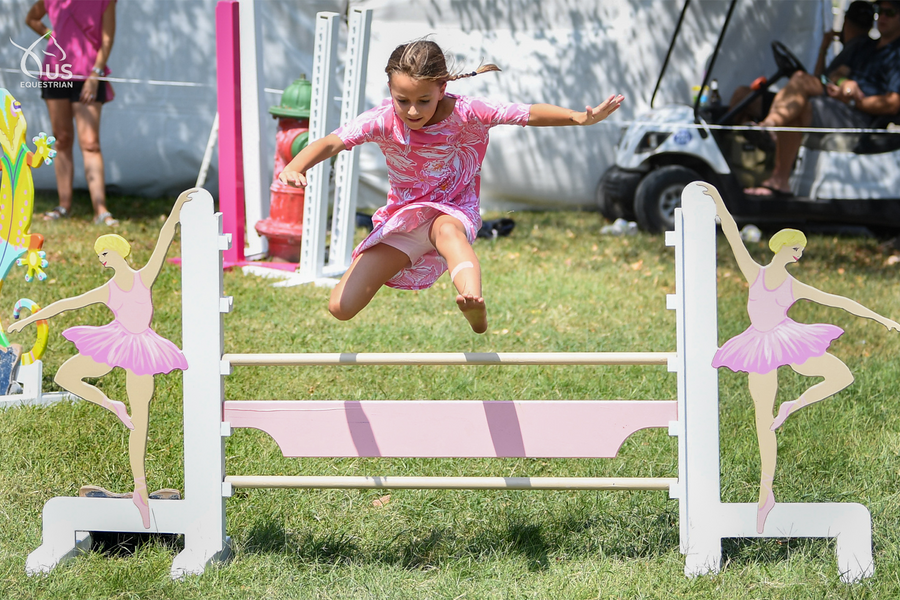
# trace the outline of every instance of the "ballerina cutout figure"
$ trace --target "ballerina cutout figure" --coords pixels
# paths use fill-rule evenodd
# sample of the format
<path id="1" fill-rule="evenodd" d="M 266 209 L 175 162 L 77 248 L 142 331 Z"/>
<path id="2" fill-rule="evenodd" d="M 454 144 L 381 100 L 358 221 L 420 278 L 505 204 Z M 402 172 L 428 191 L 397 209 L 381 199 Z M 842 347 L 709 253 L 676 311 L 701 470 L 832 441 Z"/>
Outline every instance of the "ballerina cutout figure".
<path id="1" fill-rule="evenodd" d="M 126 260 L 131 250 L 130 244 L 119 235 L 109 234 L 98 237 L 94 249 L 103 268 L 113 269 L 114 275 L 106 284 L 78 296 L 57 301 L 9 327 L 10 332 L 18 332 L 30 323 L 95 304 L 105 304 L 113 313 L 116 319 L 104 326 L 76 326 L 63 331 L 62 335 L 76 346 L 78 353 L 63 364 L 56 373 L 55 382 L 67 391 L 110 410 L 129 430 L 129 460 L 134 479 L 133 502 L 139 510 L 144 528 L 150 528 L 149 500 L 144 467 L 148 434 L 149 406 L 154 390 L 154 375 L 187 368 L 186 359 L 176 345 L 160 336 L 150 328 L 153 311 L 151 289 L 163 266 L 168 248 L 173 240 L 183 204 L 190 200 L 190 189 L 179 196 L 169 216 L 161 229 L 158 241 L 147 264 L 139 270 L 133 269 Z M 130 416 L 124 403 L 110 399 L 98 388 L 87 383 L 83 379 L 102 377 L 117 367 L 126 370 L 126 391 L 131 410 Z"/>
<path id="2" fill-rule="evenodd" d="M 736 372 L 747 372 L 750 393 L 754 403 L 756 427 L 761 461 L 760 485 L 756 532 L 763 533 L 767 516 L 776 503 L 773 488 L 777 454 L 776 431 L 791 414 L 804 407 L 828 398 L 851 384 L 854 378 L 848 367 L 837 357 L 827 352 L 829 345 L 844 332 L 841 328 L 828 324 L 799 324 L 787 316 L 788 309 L 798 300 L 803 299 L 823 305 L 843 309 L 856 316 L 875 320 L 890 330 L 900 330 L 900 324 L 882 316 L 850 299 L 824 292 L 798 281 L 788 273 L 786 266 L 800 261 L 807 243 L 805 235 L 796 229 L 784 229 L 773 235 L 768 244 L 774 255 L 770 263 L 764 267 L 753 260 L 743 243 L 736 224 L 715 187 L 699 182 L 715 203 L 723 232 L 732 249 L 740 270 L 750 286 L 748 308 L 751 324 L 745 331 L 726 342 L 716 353 L 712 363 L 714 367 L 726 367 Z M 796 399 L 782 402 L 775 417 L 773 411 L 778 388 L 777 369 L 788 364 L 795 372 L 808 377 L 820 377 L 824 379 L 811 386 Z"/>

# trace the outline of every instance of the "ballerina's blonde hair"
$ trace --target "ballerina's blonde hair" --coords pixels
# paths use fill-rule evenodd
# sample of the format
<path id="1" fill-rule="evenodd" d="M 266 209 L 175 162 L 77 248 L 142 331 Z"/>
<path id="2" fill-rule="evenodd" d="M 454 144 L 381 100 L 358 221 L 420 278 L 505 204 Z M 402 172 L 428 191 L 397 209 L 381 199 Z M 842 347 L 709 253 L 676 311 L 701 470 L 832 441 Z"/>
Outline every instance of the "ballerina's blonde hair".
<path id="1" fill-rule="evenodd" d="M 786 228 L 781 230 L 772 236 L 769 241 L 769 247 L 772 252 L 776 253 L 781 250 L 784 246 L 788 246 L 799 245 L 805 248 L 807 244 L 807 238 L 803 232 L 795 229 Z"/>
<path id="2" fill-rule="evenodd" d="M 117 234 L 106 234 L 99 237 L 94 244 L 94 250 L 98 255 L 105 250 L 114 250 L 125 259 L 131 252 L 131 244 L 121 236 Z"/>

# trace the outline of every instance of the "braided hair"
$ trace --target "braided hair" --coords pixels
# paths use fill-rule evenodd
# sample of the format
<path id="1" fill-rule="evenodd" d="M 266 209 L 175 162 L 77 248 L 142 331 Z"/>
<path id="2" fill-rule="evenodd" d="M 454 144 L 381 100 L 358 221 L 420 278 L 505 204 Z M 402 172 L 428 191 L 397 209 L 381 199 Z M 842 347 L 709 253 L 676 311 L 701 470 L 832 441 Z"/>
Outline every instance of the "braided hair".
<path id="1" fill-rule="evenodd" d="M 413 79 L 442 83 L 475 76 L 481 73 L 501 70 L 495 64 L 483 64 L 474 71 L 463 73 L 452 73 L 448 70 L 444 54 L 440 47 L 435 42 L 425 39 L 421 39 L 397 46 L 390 56 L 385 70 L 389 79 L 395 73 L 403 74 Z"/>

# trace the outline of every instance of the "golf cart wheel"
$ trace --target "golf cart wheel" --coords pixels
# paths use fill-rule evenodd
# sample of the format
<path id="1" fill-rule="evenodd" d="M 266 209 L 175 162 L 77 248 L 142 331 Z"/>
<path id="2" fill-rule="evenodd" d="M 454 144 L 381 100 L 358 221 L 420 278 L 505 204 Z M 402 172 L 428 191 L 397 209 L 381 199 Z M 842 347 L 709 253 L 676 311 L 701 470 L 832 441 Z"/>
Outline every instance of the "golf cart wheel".
<path id="1" fill-rule="evenodd" d="M 698 173 L 688 168 L 677 165 L 671 165 L 662 167 L 651 172 L 645 176 L 638 186 L 635 195 L 635 209 L 637 221 L 641 229 L 650 233 L 658 233 L 674 229 L 674 209 L 680 207 L 682 191 L 687 184 L 702 179 Z"/>

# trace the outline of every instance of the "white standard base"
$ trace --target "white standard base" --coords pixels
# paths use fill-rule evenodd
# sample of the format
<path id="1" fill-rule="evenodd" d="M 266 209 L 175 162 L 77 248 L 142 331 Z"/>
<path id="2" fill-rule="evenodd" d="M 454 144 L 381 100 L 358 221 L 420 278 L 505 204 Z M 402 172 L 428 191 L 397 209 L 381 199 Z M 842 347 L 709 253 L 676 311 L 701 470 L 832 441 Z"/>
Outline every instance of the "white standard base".
<path id="1" fill-rule="evenodd" d="M 174 558 L 170 574 L 174 580 L 186 575 L 199 574 L 211 563 L 226 560 L 230 555 L 230 538 L 226 538 L 224 548 L 220 540 L 209 540 L 199 539 L 187 533 L 192 530 L 186 500 L 149 500 L 151 526 L 147 530 L 143 527 L 139 511 L 130 498 L 121 499 L 70 497 L 54 497 L 45 504 L 43 514 L 42 544 L 26 558 L 26 573 L 30 575 L 49 572 L 60 563 L 75 556 L 86 549 L 84 532 L 98 531 L 111 532 L 185 534 L 185 549 Z"/>
<path id="2" fill-rule="evenodd" d="M 47 406 L 65 400 L 77 400 L 78 397 L 66 392 L 55 392 L 46 394 L 42 392 L 42 361 L 35 361 L 33 364 L 20 366 L 15 380 L 23 387 L 21 393 L 5 395 L 0 396 L 0 408 L 7 408 L 26 405 Z"/>
<path id="3" fill-rule="evenodd" d="M 726 538 L 790 538 L 817 537 L 835 539 L 839 573 L 843 583 L 855 583 L 874 574 L 874 565 L 872 552 L 871 515 L 865 506 L 855 503 L 777 503 L 769 514 L 762 535 L 756 532 L 757 504 L 753 503 L 719 504 L 714 522 L 708 514 L 704 514 L 704 523 L 700 523 L 690 535 L 688 547 L 682 550 L 685 555 L 685 575 L 695 576 L 719 572 L 721 560 L 721 539 Z"/>
<path id="4" fill-rule="evenodd" d="M 263 266 L 251 265 L 246 265 L 242 267 L 242 273 L 245 275 L 251 275 L 268 279 L 283 280 L 290 279 L 296 276 L 296 272 L 292 271 L 287 271 Z"/>
<path id="5" fill-rule="evenodd" d="M 242 272 L 246 275 L 252 275 L 264 278 L 279 280 L 273 287 L 292 287 L 311 283 L 318 287 L 334 288 L 339 282 L 339 278 L 329 277 L 323 277 L 315 278 L 300 274 L 294 271 L 285 271 L 263 267 L 250 265 L 242 267 Z"/>
<path id="6" fill-rule="evenodd" d="M 313 283 L 316 287 L 334 288 L 339 283 L 339 279 L 327 277 L 313 278 L 295 273 L 293 273 L 291 277 L 277 283 L 273 284 L 273 287 L 291 287 Z"/>

